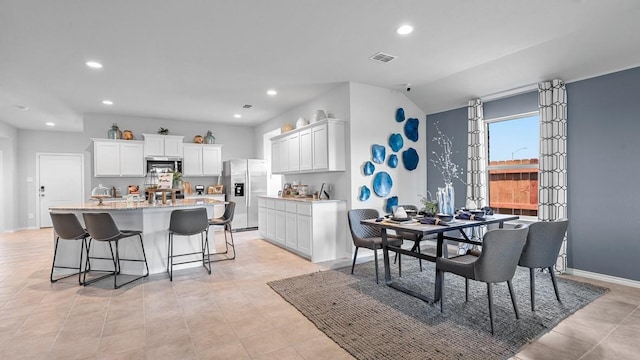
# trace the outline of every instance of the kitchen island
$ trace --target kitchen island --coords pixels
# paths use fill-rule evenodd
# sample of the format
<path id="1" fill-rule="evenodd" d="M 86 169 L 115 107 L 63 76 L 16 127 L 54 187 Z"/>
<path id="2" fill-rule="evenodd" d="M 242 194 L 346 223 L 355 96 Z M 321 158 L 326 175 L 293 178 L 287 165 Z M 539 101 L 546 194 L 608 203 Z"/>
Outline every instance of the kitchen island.
<path id="1" fill-rule="evenodd" d="M 178 209 L 183 209 L 197 207 L 206 207 L 209 218 L 217 216 L 224 212 L 225 202 L 207 197 L 195 197 L 172 202 L 151 204 L 145 201 L 128 202 L 124 201 L 105 201 L 101 206 L 96 202 L 55 206 L 48 210 L 53 213 L 75 213 L 83 224 L 82 212 L 106 212 L 111 214 L 120 229 L 141 230 L 150 274 L 166 272 L 168 236 L 167 230 L 169 226 L 171 211 Z M 62 240 L 59 244 L 57 264 L 69 266 L 77 266 L 80 248 L 77 242 Z M 199 234 L 188 237 L 176 237 L 174 244 L 175 253 L 184 253 L 201 251 Z M 142 258 L 141 250 L 138 242 L 133 239 L 122 239 L 119 244 L 120 256 L 124 258 Z M 109 257 L 108 244 L 94 241 L 91 247 L 91 256 L 98 256 Z M 123 273 L 134 274 L 143 274 L 143 263 L 122 262 Z M 92 269 L 112 269 L 113 265 L 110 261 L 98 260 L 92 260 Z M 183 264 L 175 269 L 202 266 L 199 263 Z M 213 238 L 214 232 L 210 230 L 209 239 L 212 252 L 214 251 Z"/>
<path id="2" fill-rule="evenodd" d="M 258 216 L 259 220 L 258 229 L 259 235 L 264 239 L 314 262 L 333 260 L 346 256 L 350 253 L 351 243 L 347 231 L 346 200 L 320 200 L 307 197 L 291 197 L 259 196 L 258 203 Z"/>

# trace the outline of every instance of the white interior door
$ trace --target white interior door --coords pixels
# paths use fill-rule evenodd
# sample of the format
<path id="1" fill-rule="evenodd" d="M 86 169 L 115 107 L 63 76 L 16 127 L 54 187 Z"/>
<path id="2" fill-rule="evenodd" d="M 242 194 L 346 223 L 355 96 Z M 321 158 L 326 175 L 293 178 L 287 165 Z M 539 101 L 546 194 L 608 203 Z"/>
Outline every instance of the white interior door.
<path id="1" fill-rule="evenodd" d="M 84 196 L 84 183 L 83 154 L 37 154 L 38 172 L 37 194 L 39 201 L 39 227 L 51 227 L 52 225 L 48 209 L 53 206 L 68 204 L 78 204 L 83 202 Z"/>
<path id="2" fill-rule="evenodd" d="M 281 134 L 281 129 L 275 129 L 275 130 L 268 132 L 263 135 L 263 157 L 265 161 L 265 166 L 267 173 L 267 195 L 277 195 L 278 191 L 282 189 L 282 175 L 275 175 L 270 172 L 272 168 L 271 163 L 274 155 L 278 157 L 278 154 L 272 154 L 272 151 L 270 138 Z"/>

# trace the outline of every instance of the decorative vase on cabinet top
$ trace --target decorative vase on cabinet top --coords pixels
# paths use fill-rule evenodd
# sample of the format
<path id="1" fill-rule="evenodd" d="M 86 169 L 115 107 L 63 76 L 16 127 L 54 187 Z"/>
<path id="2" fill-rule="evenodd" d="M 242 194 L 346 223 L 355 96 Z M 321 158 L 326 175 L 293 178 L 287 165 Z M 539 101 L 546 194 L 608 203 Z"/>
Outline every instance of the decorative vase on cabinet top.
<path id="1" fill-rule="evenodd" d="M 215 144 L 215 138 L 210 130 L 208 130 L 206 135 L 204 138 L 204 144 Z"/>
<path id="2" fill-rule="evenodd" d="M 133 132 L 130 130 L 124 130 L 122 136 L 124 140 L 133 140 L 134 136 Z"/>
<path id="3" fill-rule="evenodd" d="M 309 124 L 309 122 L 303 117 L 299 117 L 296 123 L 296 129 L 297 129 Z"/>
<path id="4" fill-rule="evenodd" d="M 194 136 L 194 140 L 193 138 L 194 143 L 201 144 L 203 143 L 203 137 L 201 135 L 198 135 Z"/>
<path id="5" fill-rule="evenodd" d="M 115 123 L 113 123 L 112 127 L 108 130 L 107 137 L 109 139 L 122 139 L 122 133 L 119 129 L 118 125 Z"/>
<path id="6" fill-rule="evenodd" d="M 324 110 L 319 109 L 318 111 L 317 109 L 313 115 L 313 119 L 312 122 L 316 122 L 324 119 L 328 117 L 327 116 Z"/>

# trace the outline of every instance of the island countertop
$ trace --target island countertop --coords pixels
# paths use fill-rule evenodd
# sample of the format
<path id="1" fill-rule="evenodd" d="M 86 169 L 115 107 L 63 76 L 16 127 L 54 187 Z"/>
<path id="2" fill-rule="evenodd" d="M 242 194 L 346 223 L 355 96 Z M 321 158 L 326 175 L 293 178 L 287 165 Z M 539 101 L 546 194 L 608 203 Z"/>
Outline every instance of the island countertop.
<path id="1" fill-rule="evenodd" d="M 195 198 L 179 199 L 174 202 L 168 200 L 166 204 L 162 204 L 162 201 L 157 201 L 156 204 L 149 204 L 148 201 L 142 201 L 128 202 L 124 200 L 118 201 L 105 201 L 102 205 L 98 205 L 98 201 L 92 201 L 79 204 L 58 205 L 49 208 L 50 211 L 125 211 L 132 210 L 155 209 L 179 208 L 205 206 L 225 205 L 224 201 L 217 200 L 205 197 L 193 197 Z"/>
<path id="2" fill-rule="evenodd" d="M 260 195 L 259 198 L 278 200 L 292 201 L 310 203 L 320 203 L 341 202 L 345 202 L 345 200 L 333 199 L 314 199 L 310 197 L 288 197 L 290 196 L 284 197 L 264 195 Z"/>

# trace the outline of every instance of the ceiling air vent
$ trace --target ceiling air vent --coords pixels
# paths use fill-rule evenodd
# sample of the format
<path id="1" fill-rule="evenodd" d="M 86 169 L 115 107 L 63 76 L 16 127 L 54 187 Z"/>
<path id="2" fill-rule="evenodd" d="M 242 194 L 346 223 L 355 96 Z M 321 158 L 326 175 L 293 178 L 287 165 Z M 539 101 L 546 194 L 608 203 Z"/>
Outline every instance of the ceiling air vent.
<path id="1" fill-rule="evenodd" d="M 368 58 L 371 60 L 378 62 L 387 63 L 397 58 L 396 56 L 391 55 L 379 52 Z"/>
<path id="2" fill-rule="evenodd" d="M 247 109 L 251 108 L 253 106 L 249 104 L 246 104 L 242 106 L 242 108 Z"/>

